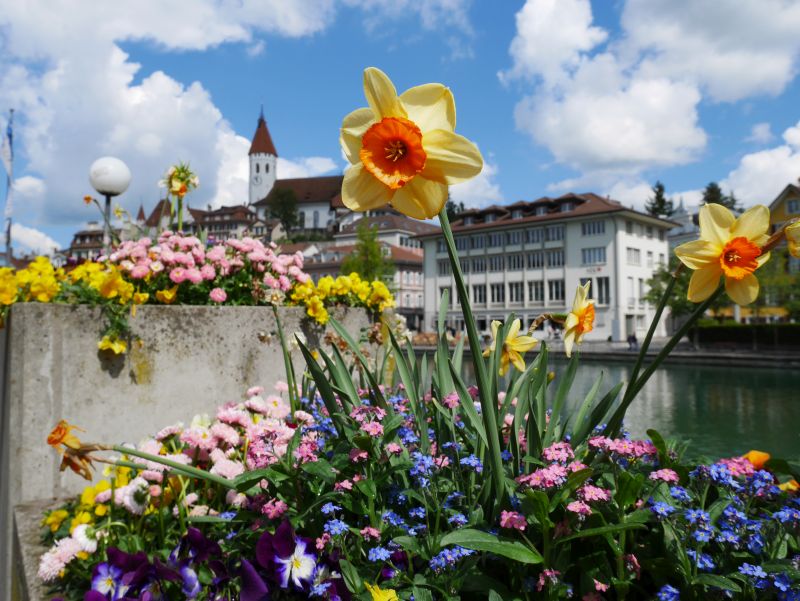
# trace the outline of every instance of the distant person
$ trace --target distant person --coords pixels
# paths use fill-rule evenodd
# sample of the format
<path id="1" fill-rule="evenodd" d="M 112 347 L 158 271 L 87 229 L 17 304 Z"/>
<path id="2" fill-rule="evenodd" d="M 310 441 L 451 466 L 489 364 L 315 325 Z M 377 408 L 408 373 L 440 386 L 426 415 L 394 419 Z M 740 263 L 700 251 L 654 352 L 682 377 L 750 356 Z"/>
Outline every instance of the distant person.
<path id="1" fill-rule="evenodd" d="M 629 350 L 633 351 L 638 350 L 638 341 L 634 332 L 628 336 L 627 340 L 629 347 L 628 345 L 628 350 Z"/>

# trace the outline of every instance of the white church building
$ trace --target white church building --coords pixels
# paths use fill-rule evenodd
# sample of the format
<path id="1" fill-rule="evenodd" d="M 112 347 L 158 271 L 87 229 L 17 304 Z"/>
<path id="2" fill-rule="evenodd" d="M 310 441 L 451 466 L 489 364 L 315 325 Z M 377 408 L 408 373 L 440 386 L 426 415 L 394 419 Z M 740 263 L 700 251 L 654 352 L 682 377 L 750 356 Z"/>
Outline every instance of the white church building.
<path id="1" fill-rule="evenodd" d="M 324 233 L 334 231 L 338 213 L 348 212 L 341 200 L 341 187 L 344 175 L 323 176 L 304 178 L 279 179 L 277 171 L 277 152 L 262 112 L 249 151 L 249 206 L 255 211 L 258 218 L 263 221 L 269 218 L 269 206 L 280 191 L 287 190 L 293 194 L 297 203 L 299 223 L 295 233 Z"/>

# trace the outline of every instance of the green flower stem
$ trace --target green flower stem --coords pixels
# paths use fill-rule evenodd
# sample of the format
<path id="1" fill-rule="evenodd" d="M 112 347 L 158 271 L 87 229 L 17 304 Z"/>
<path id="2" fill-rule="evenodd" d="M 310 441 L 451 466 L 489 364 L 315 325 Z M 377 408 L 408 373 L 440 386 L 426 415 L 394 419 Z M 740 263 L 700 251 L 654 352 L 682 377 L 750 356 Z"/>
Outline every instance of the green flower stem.
<path id="1" fill-rule="evenodd" d="M 281 344 L 286 373 L 290 406 L 293 415 L 299 408 L 299 401 L 297 398 L 297 392 L 295 375 L 293 366 L 283 330 L 282 324 L 279 315 L 278 309 L 276 305 L 272 305 L 274 315 L 279 338 Z"/>
<path id="2" fill-rule="evenodd" d="M 440 222 L 445 239 L 449 257 L 467 331 L 469 344 L 476 377 L 483 418 L 489 449 L 490 469 L 494 492 L 495 503 L 491 514 L 495 514 L 495 508 L 501 505 L 505 496 L 505 477 L 501 454 L 499 432 L 497 427 L 496 406 L 496 399 L 491 399 L 489 380 L 486 370 L 486 365 L 481 356 L 481 346 L 476 327 L 467 290 L 462 273 L 448 216 L 444 208 L 439 213 Z"/>
<path id="3" fill-rule="evenodd" d="M 185 465 L 168 459 L 164 457 L 143 452 L 132 448 L 119 445 L 115 445 L 111 449 L 122 454 L 134 456 L 170 467 L 173 471 L 186 476 L 209 481 L 229 489 L 235 490 L 236 487 L 232 481 L 204 470 Z"/>
<path id="4" fill-rule="evenodd" d="M 642 344 L 627 387 L 621 403 L 625 403 L 628 398 L 631 390 L 637 379 L 656 328 L 668 300 L 676 283 L 680 267 L 672 276 L 659 302 L 656 312 L 644 341 Z"/>
<path id="5" fill-rule="evenodd" d="M 711 305 L 724 290 L 721 285 L 708 299 L 701 303 L 681 327 L 658 354 L 640 377 L 630 385 L 622 402 L 607 425 L 604 435 L 610 438 L 615 438 L 618 434 L 627 408 L 655 371 L 685 335 L 698 319 L 702 317 Z"/>

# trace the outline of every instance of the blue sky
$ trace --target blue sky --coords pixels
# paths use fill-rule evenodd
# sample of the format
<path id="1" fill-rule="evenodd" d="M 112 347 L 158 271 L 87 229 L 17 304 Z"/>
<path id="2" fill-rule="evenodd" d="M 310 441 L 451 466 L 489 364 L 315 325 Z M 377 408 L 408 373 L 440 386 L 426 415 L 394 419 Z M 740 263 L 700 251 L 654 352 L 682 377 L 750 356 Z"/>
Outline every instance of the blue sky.
<path id="1" fill-rule="evenodd" d="M 134 213 L 142 202 L 148 211 L 159 197 L 158 179 L 171 163 L 188 159 L 198 172 L 202 184 L 189 200 L 195 206 L 235 204 L 247 201 L 247 148 L 262 103 L 280 158 L 278 177 L 340 173 L 346 166 L 337 141 L 342 116 L 364 104 L 361 76 L 364 67 L 376 65 L 392 77 L 399 90 L 433 80 L 452 87 L 458 110 L 458 131 L 476 142 L 484 154 L 487 168 L 475 181 L 453 188 L 453 197 L 474 206 L 592 190 L 640 207 L 657 178 L 665 183 L 668 193 L 695 205 L 706 183 L 716 180 L 748 204 L 771 201 L 784 186 L 800 177 L 800 119 L 797 65 L 800 52 L 800 4 L 778 0 L 743 0 L 727 3 L 714 0 L 538 0 L 493 2 L 462 0 L 264 0 L 233 5 L 213 0 L 196 0 L 190 13 L 178 0 L 146 0 L 119 4 L 6 3 L 0 10 L 0 111 L 16 108 L 15 238 L 25 250 L 68 245 L 72 233 L 96 214 L 80 200 L 90 189 L 86 174 L 93 159 L 109 153 L 129 163 L 134 181 L 119 203 Z"/>

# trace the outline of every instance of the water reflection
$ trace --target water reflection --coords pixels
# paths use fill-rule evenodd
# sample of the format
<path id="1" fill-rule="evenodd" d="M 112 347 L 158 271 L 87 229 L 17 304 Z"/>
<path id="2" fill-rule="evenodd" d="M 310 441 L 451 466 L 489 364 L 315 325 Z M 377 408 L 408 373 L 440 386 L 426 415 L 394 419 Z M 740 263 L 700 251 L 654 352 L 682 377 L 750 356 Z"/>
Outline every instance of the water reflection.
<path id="1" fill-rule="evenodd" d="M 751 449 L 765 450 L 778 457 L 800 458 L 800 396 L 797 392 L 800 376 L 788 370 L 774 369 L 749 369 L 703 366 L 665 365 L 656 372 L 631 406 L 626 417 L 626 426 L 634 437 L 645 436 L 647 428 L 654 428 L 666 437 L 675 437 L 689 442 L 689 453 L 695 456 L 702 455 L 716 457 L 739 455 Z M 602 371 L 604 375 L 603 393 L 616 383 L 629 377 L 632 365 L 583 361 L 578 371 L 570 400 L 572 406 L 579 404 Z M 471 382 L 471 364 L 465 360 L 465 377 Z M 557 374 L 565 368 L 566 362 L 555 362 L 554 367 Z"/>

